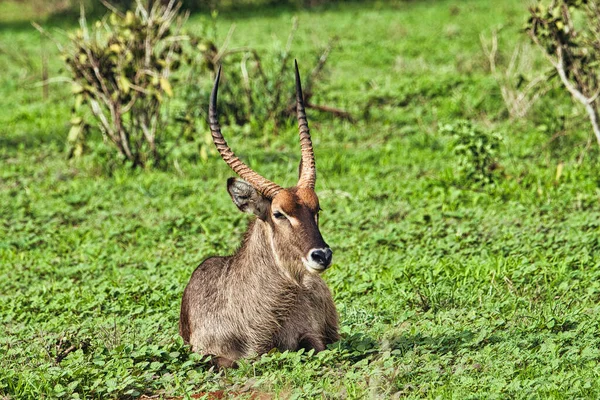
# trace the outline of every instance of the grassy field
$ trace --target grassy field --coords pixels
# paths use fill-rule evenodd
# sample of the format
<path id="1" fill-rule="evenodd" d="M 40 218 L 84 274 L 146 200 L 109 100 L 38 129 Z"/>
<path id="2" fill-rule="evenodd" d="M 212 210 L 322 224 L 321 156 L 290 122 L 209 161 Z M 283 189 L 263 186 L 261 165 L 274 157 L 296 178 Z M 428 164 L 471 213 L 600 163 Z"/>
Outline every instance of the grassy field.
<path id="1" fill-rule="evenodd" d="M 300 62 L 336 34 L 340 45 L 331 53 L 327 80 L 318 93 L 318 102 L 348 109 L 358 119 L 354 124 L 309 111 L 318 168 L 317 192 L 322 204 L 321 231 L 334 251 L 334 265 L 325 275 L 340 314 L 342 340 L 318 355 L 274 352 L 242 363 L 239 369 L 217 372 L 184 346 L 177 330 L 181 294 L 194 268 L 208 255 L 233 253 L 249 220 L 229 200 L 224 183 L 232 173 L 217 156 L 204 161 L 184 156 L 164 171 L 133 171 L 124 167 L 107 168 L 96 153 L 68 162 L 64 151 L 72 98 L 68 85 L 51 85 L 48 100 L 41 97 L 40 36 L 10 3 L 0 3 L 0 360 L 0 398 L 135 398 L 141 395 L 183 396 L 220 390 L 235 396 L 269 395 L 275 398 L 600 398 L 600 171 L 596 146 L 584 149 L 591 131 L 584 116 L 561 89 L 552 89 L 524 119 L 509 120 L 497 83 L 491 78 L 478 36 L 500 26 L 500 45 L 506 56 L 525 36 L 521 30 L 528 13 L 522 0 L 417 1 L 352 3 L 309 10 L 274 8 L 220 13 L 217 27 L 222 38 L 234 22 L 236 26 L 231 45 L 248 45 L 264 51 L 285 42 L 294 14 L 301 24 L 292 50 Z M 251 136 L 233 128 L 223 130 L 234 150 L 256 170 L 283 185 L 294 185 L 299 157 L 296 128 L 290 126 L 275 137 L 267 131 Z M 452 138 L 437 127 L 467 119 L 484 132 L 494 132 L 501 136 L 495 184 L 477 188 L 461 176 Z M 52 44 L 47 43 L 51 76 L 65 75 Z M 199 30 L 209 17 L 199 14 L 190 18 L 187 29 Z M 58 21 L 58 29 L 73 30 L 76 22 Z"/>

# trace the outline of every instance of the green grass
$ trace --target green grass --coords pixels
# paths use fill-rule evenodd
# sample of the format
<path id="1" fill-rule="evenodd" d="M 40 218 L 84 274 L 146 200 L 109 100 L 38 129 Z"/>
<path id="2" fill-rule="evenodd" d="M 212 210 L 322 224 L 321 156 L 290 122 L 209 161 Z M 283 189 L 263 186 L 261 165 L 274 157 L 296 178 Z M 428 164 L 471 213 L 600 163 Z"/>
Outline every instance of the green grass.
<path id="1" fill-rule="evenodd" d="M 221 39 L 233 23 L 237 24 L 231 46 L 248 45 L 265 51 L 286 40 L 293 14 L 301 21 L 293 52 L 300 61 L 336 34 L 341 39 L 329 62 L 329 76 L 316 101 L 349 109 L 358 119 L 355 125 L 310 112 L 319 176 L 316 189 L 322 204 L 321 231 L 334 251 L 334 265 L 325 275 L 340 313 L 342 340 L 319 355 L 277 352 L 241 363 L 240 369 L 217 373 L 184 345 L 176 332 L 181 294 L 194 268 L 207 256 L 234 252 L 248 219 L 236 209 L 225 191 L 225 182 L 232 172 L 215 156 L 204 162 L 183 156 L 165 171 L 131 171 L 124 167 L 106 168 L 96 153 L 67 162 L 64 151 L 72 101 L 68 85 L 52 85 L 47 101 L 40 97 L 40 35 L 25 23 L 0 26 L 0 234 L 0 398 L 128 398 L 146 394 L 183 395 L 222 389 L 235 394 L 250 388 L 280 398 L 600 398 L 600 228 L 598 152 L 594 145 L 579 163 L 590 130 L 583 115 L 560 89 L 553 90 L 521 121 L 509 121 L 497 85 L 488 74 L 478 35 L 502 24 L 501 47 L 507 53 L 520 40 L 527 9 L 521 0 L 496 2 L 471 0 L 353 3 L 307 11 L 278 8 L 242 14 L 224 12 L 217 21 Z M 464 119 L 504 137 L 497 159 L 501 167 L 496 185 L 473 190 L 458 174 L 450 137 L 438 133 L 438 124 Z M 267 132 L 241 138 L 239 128 L 223 130 L 233 148 L 258 171 L 283 185 L 294 185 L 299 155 L 295 129 L 291 126 L 274 138 Z M 61 74 L 62 64 L 47 41 L 52 77 Z M 196 14 L 187 28 L 199 31 L 209 18 Z M 555 179 L 558 163 L 565 165 L 561 178 Z M 549 138 L 563 128 L 567 135 Z M 62 29 L 75 26 L 64 20 Z"/>

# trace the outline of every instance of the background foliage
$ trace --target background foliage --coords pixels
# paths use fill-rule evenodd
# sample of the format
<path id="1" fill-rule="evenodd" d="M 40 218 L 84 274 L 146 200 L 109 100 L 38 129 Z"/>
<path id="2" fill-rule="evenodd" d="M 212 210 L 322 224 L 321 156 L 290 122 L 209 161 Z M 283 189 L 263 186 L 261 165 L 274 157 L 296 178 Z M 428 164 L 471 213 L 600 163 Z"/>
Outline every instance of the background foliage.
<path id="1" fill-rule="evenodd" d="M 497 171 L 499 167 L 497 160 L 495 158 L 501 142 L 501 137 L 494 133 L 485 132 L 468 121 L 458 121 L 455 123 L 440 126 L 440 133 L 451 135 L 453 139 L 451 146 L 457 158 L 456 162 L 458 183 L 463 182 L 473 185 L 474 187 L 487 185 L 495 182 L 499 177 Z"/>
<path id="2" fill-rule="evenodd" d="M 558 88 L 554 88 L 533 105 L 526 118 L 511 119 L 478 37 L 502 24 L 498 40 L 510 49 L 526 38 L 522 29 L 528 14 L 522 1 L 441 1 L 333 4 L 302 11 L 284 6 L 221 12 L 216 29 L 217 44 L 226 37 L 232 23 L 237 25 L 231 45 L 256 47 L 259 52 L 285 45 L 294 15 L 300 23 L 292 51 L 301 64 L 335 36 L 340 38 L 315 101 L 349 110 L 358 118 L 355 123 L 310 112 L 319 176 L 317 189 L 324 211 L 321 216 L 322 232 L 335 251 L 333 267 L 325 274 L 340 313 L 342 340 L 320 355 L 274 352 L 229 371 L 217 373 L 184 346 L 177 333 L 179 304 L 184 287 L 196 265 L 207 256 L 234 251 L 248 221 L 230 202 L 224 184 L 231 173 L 221 159 L 198 156 L 203 137 L 180 143 L 166 170 L 136 171 L 106 163 L 107 144 L 92 140 L 93 151 L 76 160 L 65 161 L 64 150 L 73 99 L 68 85 L 49 85 L 47 100 L 40 84 L 45 50 L 51 77 L 60 75 L 63 65 L 51 44 L 29 26 L 32 10 L 9 1 L 0 4 L 0 77 L 0 398 L 135 398 L 141 395 L 181 396 L 219 390 L 249 397 L 256 394 L 284 398 L 425 398 L 600 398 L 600 273 L 598 149 L 586 147 L 590 133 L 585 114 Z M 223 129 L 233 149 L 260 172 L 286 186 L 295 183 L 299 153 L 296 128 L 289 126 L 272 135 L 271 126 L 231 125 Z M 503 138 L 492 155 L 502 169 L 493 184 L 474 188 L 457 167 L 461 156 L 455 153 L 455 139 L 438 128 L 467 120 L 480 136 L 495 132 Z M 185 28 L 199 33 L 213 18 L 201 13 L 192 16 Z M 51 32 L 74 31 L 76 21 L 53 19 Z M 532 67 L 541 73 L 548 70 L 541 53 Z M 506 65 L 509 57 L 499 48 L 498 66 Z"/>
<path id="3" fill-rule="evenodd" d="M 69 154 L 81 156 L 86 139 L 85 130 L 92 122 L 85 119 L 82 105 L 88 106 L 88 110 L 95 118 L 95 125 L 102 133 L 104 140 L 112 143 L 121 157 L 133 166 L 143 166 L 162 163 L 166 154 L 164 144 L 167 128 L 164 109 L 166 100 L 174 95 L 170 81 L 171 75 L 179 69 L 185 56 L 183 49 L 188 40 L 180 31 L 185 18 L 177 14 L 181 5 L 172 1 L 164 6 L 157 3 L 147 7 L 138 2 L 132 10 L 120 12 L 114 8 L 108 17 L 96 22 L 91 30 L 87 26 L 84 8 L 80 14 L 80 29 L 71 38 L 66 46 L 56 43 L 70 71 L 75 98 L 73 110 L 74 116 L 68 139 L 72 148 Z M 43 35 L 44 30 L 36 25 Z"/>
<path id="4" fill-rule="evenodd" d="M 275 135 L 280 127 L 295 124 L 295 86 L 285 76 L 292 66 L 291 49 L 299 21 L 295 17 L 285 47 L 260 54 L 256 49 L 247 46 L 227 48 L 235 27 L 233 23 L 222 44 L 217 44 L 215 34 L 218 11 L 212 11 L 211 30 L 205 26 L 200 35 L 182 31 L 182 27 L 189 14 L 189 10 L 179 14 L 182 4 L 172 0 L 163 4 L 157 1 L 147 5 L 138 0 L 131 10 L 120 11 L 115 4 L 105 2 L 107 15 L 88 26 L 84 6 L 80 11 L 80 27 L 64 45 L 35 22 L 34 27 L 55 43 L 70 73 L 65 79 L 71 81 L 74 98 L 72 125 L 68 135 L 69 157 L 82 155 L 89 147 L 90 131 L 101 131 L 103 140 L 116 148 L 115 158 L 133 167 L 163 166 L 170 161 L 170 153 L 182 140 L 189 140 L 208 128 L 205 123 L 208 101 L 217 69 L 222 66 L 227 72 L 220 95 L 219 110 L 233 123 L 240 126 L 248 124 L 254 133 L 270 125 Z M 303 91 L 306 108 L 319 110 L 347 120 L 354 120 L 348 112 L 329 106 L 318 105 L 313 102 L 314 90 L 323 76 L 325 64 L 333 46 L 332 39 L 312 64 L 307 63 Z M 44 97 L 47 97 L 47 65 L 43 66 Z M 208 154 L 205 146 L 200 146 L 200 154 L 205 161 Z M 230 80 L 239 84 L 228 85 Z"/>

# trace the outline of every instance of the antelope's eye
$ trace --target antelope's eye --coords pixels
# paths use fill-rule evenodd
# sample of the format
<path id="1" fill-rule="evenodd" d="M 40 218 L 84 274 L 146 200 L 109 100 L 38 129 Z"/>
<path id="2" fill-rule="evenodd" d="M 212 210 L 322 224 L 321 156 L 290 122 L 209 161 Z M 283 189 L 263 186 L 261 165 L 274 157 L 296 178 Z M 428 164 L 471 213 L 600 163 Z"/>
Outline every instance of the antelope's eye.
<path id="1" fill-rule="evenodd" d="M 276 211 L 273 214 L 274 218 L 281 220 L 287 219 L 286 218 L 286 217 L 283 213 Z"/>

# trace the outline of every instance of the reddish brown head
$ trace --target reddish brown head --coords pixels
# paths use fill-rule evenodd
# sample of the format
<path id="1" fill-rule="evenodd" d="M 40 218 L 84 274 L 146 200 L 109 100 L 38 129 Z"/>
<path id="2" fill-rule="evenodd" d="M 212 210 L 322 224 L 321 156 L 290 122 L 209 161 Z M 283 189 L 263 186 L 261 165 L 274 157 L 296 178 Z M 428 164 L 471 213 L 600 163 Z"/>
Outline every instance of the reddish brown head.
<path id="1" fill-rule="evenodd" d="M 319 200 L 314 190 L 316 178 L 315 159 L 305 111 L 297 62 L 295 66 L 296 80 L 296 107 L 302 156 L 299 171 L 299 179 L 296 186 L 285 189 L 261 176 L 244 164 L 231 150 L 222 135 L 216 111 L 217 95 L 221 69 L 219 68 L 211 96 L 209 111 L 209 123 L 214 143 L 222 158 L 243 180 L 232 178 L 228 179 L 228 190 L 234 203 L 243 211 L 254 214 L 269 226 L 272 233 L 271 244 L 273 252 L 281 265 L 289 266 L 302 264 L 309 272 L 322 272 L 331 264 L 332 252 L 321 236 L 318 226 Z"/>

